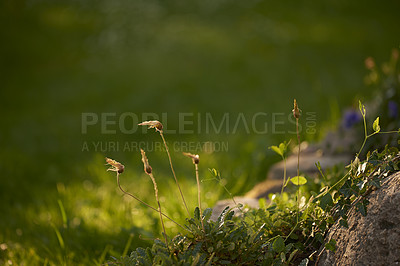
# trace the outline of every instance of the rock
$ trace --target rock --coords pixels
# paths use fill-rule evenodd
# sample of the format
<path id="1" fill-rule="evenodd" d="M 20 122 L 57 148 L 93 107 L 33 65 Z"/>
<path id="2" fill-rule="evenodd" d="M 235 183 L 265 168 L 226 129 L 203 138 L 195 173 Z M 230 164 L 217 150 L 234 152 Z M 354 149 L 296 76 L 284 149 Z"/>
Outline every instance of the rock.
<path id="1" fill-rule="evenodd" d="M 273 193 L 277 193 L 281 191 L 283 181 L 281 180 L 274 179 L 270 180 L 268 179 L 264 181 L 260 183 L 259 183 L 248 192 L 245 195 L 246 198 L 252 198 L 256 199 L 263 198 L 268 198 L 268 194 Z"/>
<path id="2" fill-rule="evenodd" d="M 336 223 L 329 231 L 326 240 L 335 239 L 337 242 L 337 249 L 335 253 L 330 251 L 324 250 L 319 259 L 318 265 L 400 265 L 400 175 L 400 171 L 387 178 L 381 188 L 371 193 L 368 197 L 370 203 L 367 209 L 367 216 L 363 216 L 358 212 L 350 212 L 348 219 L 349 229 L 341 227 Z"/>
<path id="3" fill-rule="evenodd" d="M 341 163 L 346 164 L 350 163 L 352 157 L 346 154 L 336 155 L 331 154 L 329 155 L 324 155 L 322 151 L 318 149 L 316 150 L 312 147 L 306 149 L 300 153 L 300 173 L 312 177 L 317 176 L 319 171 L 315 164 L 316 162 L 320 162 L 322 171 Z M 282 161 L 272 166 L 268 173 L 267 179 L 257 185 L 245 195 L 245 197 L 260 198 L 267 198 L 269 193 L 276 193 L 281 191 L 284 173 L 284 162 Z M 286 163 L 286 174 L 287 178 L 297 176 L 297 155 L 295 154 L 288 157 Z"/>
<path id="4" fill-rule="evenodd" d="M 236 206 L 234 202 L 232 199 L 226 199 L 224 200 L 218 201 L 216 205 L 214 207 L 212 213 L 211 220 L 216 221 L 222 212 L 227 206 L 232 207 Z M 237 204 L 241 203 L 243 206 L 242 210 L 246 210 L 248 208 L 246 207 L 255 208 L 259 208 L 259 204 L 258 200 L 253 198 L 239 197 L 234 197 L 235 200 Z M 240 212 L 238 208 L 236 207 L 234 209 L 235 215 L 239 213 Z"/>
<path id="5" fill-rule="evenodd" d="M 300 159 L 300 172 L 311 176 L 317 174 L 318 170 L 315 164 L 319 161 L 322 169 L 324 170 L 337 164 L 343 163 L 344 164 L 348 164 L 352 157 L 345 154 L 341 155 L 328 155 L 324 156 L 322 152 L 316 151 L 318 152 L 312 153 L 301 154 Z M 297 176 L 297 155 L 293 156 L 293 155 L 287 158 L 286 166 L 287 172 L 287 177 L 292 177 Z M 272 166 L 268 174 L 268 179 L 282 179 L 283 177 L 284 165 L 283 161 Z"/>
<path id="6" fill-rule="evenodd" d="M 319 148 L 323 150 L 326 155 L 350 154 L 354 154 L 359 149 L 363 139 L 360 136 L 360 132 L 355 128 L 349 129 L 345 129 L 341 128 L 336 131 L 329 131 L 321 142 L 315 145 Z"/>

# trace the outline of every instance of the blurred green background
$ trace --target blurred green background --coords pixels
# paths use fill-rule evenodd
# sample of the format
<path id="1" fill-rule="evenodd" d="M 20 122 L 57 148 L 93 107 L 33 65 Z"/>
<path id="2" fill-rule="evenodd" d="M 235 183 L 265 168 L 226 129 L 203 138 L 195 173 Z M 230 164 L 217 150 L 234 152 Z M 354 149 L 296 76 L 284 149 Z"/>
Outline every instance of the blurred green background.
<path id="1" fill-rule="evenodd" d="M 320 137 L 320 129 L 337 121 L 343 108 L 352 104 L 355 97 L 367 98 L 373 94 L 363 83 L 365 58 L 373 55 L 378 63 L 386 60 L 392 48 L 399 46 L 400 1 L 293 1 L 229 0 L 163 1 L 159 0 L 41 1 L 6 0 L 0 2 L 1 107 L 0 154 L 0 263 L 19 265 L 80 265 L 100 264 L 140 246 L 148 245 L 161 231 L 156 214 L 125 197 L 117 189 L 115 175 L 105 171 L 104 157 L 108 156 L 125 164 L 126 170 L 122 177 L 122 185 L 129 191 L 155 206 L 151 181 L 144 175 L 138 151 L 113 151 L 107 147 L 96 152 L 92 145 L 87 152 L 82 150 L 83 143 L 138 142 L 152 143 L 162 141 L 153 130 L 123 134 L 118 128 L 118 118 L 127 111 L 137 114 L 140 120 L 142 113 L 168 114 L 168 129 L 179 129 L 179 113 L 211 114 L 218 124 L 226 113 L 235 120 L 241 112 L 250 120 L 256 112 L 265 112 L 271 130 L 272 113 L 290 114 L 294 97 L 304 112 L 315 112 L 317 134 L 302 137 L 313 141 Z M 240 195 L 265 178 L 269 165 L 278 159 L 267 147 L 294 136 L 288 131 L 293 125 L 284 118 L 281 135 L 270 131 L 266 134 L 247 133 L 243 126 L 233 133 L 233 121 L 228 133 L 205 132 L 189 126 L 193 134 L 165 134 L 168 142 L 228 142 L 228 150 L 221 152 L 192 151 L 201 155 L 200 173 L 202 179 L 210 178 L 207 167 L 220 169 L 224 181 L 233 194 Z M 159 184 L 162 204 L 168 214 L 182 223 L 185 217 L 169 168 L 166 154 L 161 151 L 149 151 L 148 156 Z M 192 211 L 196 205 L 196 192 L 193 165 L 178 152 L 173 152 L 173 162 Z M 116 134 L 103 134 L 100 122 L 82 132 L 82 113 L 115 113 L 117 124 L 109 127 L 116 130 Z M 205 206 L 209 206 L 228 195 L 213 181 L 204 181 L 203 186 Z M 166 223 L 170 235 L 178 231 L 172 224 Z"/>

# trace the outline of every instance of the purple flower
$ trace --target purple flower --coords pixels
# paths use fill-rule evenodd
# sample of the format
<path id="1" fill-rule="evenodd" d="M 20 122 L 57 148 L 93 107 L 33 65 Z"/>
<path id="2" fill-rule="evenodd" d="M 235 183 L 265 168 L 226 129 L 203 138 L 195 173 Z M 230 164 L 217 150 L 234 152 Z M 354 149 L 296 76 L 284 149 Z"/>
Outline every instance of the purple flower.
<path id="1" fill-rule="evenodd" d="M 345 111 L 342 121 L 342 125 L 345 129 L 349 129 L 350 128 L 354 125 L 361 121 L 362 117 L 360 113 L 352 109 L 350 110 Z"/>
<path id="2" fill-rule="evenodd" d="M 398 105 L 394 100 L 393 102 L 392 100 L 388 102 L 388 114 L 390 118 L 397 118 L 398 116 L 398 112 L 399 110 Z"/>

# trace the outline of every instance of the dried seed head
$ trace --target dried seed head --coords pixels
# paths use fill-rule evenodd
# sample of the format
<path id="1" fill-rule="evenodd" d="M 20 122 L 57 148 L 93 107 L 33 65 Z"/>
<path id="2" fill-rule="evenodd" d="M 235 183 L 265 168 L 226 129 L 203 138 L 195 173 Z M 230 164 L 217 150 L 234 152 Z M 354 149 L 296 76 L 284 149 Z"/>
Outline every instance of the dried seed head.
<path id="1" fill-rule="evenodd" d="M 154 128 L 156 129 L 156 131 L 162 132 L 163 127 L 162 123 L 156 120 L 152 120 L 154 121 L 145 121 L 141 123 L 137 124 L 140 125 L 148 126 L 149 129 Z"/>
<path id="2" fill-rule="evenodd" d="M 189 153 L 183 152 L 183 156 L 184 155 L 192 159 L 194 165 L 195 164 L 199 164 L 199 155 L 196 154 L 196 155 Z"/>
<path id="3" fill-rule="evenodd" d="M 152 168 L 149 163 L 146 155 L 143 149 L 141 149 L 142 161 L 144 165 L 144 169 L 145 173 L 150 175 L 152 172 Z"/>
<path id="4" fill-rule="evenodd" d="M 111 166 L 107 171 L 111 171 L 118 172 L 120 175 L 124 170 L 124 165 L 123 165 L 120 163 L 112 159 L 105 157 L 107 158 L 105 158 L 108 165 L 112 165 Z"/>
<path id="5" fill-rule="evenodd" d="M 292 110 L 293 114 L 293 116 L 297 119 L 299 119 L 301 114 L 301 111 L 298 107 L 296 99 L 294 99 L 294 109 Z"/>

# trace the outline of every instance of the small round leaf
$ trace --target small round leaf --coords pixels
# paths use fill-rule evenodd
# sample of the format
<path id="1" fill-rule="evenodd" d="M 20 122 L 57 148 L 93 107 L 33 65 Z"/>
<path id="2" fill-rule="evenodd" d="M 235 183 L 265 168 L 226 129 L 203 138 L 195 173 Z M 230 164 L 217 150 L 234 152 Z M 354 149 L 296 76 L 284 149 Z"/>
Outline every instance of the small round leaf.
<path id="1" fill-rule="evenodd" d="M 301 176 L 296 176 L 290 179 L 290 180 L 294 185 L 298 185 L 299 186 L 303 185 L 307 183 L 307 179 L 305 177 Z"/>

